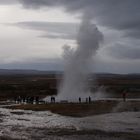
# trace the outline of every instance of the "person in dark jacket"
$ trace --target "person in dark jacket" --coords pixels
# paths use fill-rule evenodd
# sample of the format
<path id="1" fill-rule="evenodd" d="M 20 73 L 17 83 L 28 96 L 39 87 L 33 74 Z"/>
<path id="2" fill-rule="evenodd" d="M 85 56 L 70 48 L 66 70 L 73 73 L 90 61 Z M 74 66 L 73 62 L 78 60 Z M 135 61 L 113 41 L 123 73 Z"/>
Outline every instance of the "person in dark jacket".
<path id="1" fill-rule="evenodd" d="M 89 95 L 89 103 L 91 103 L 91 97 Z"/>
<path id="2" fill-rule="evenodd" d="M 79 103 L 81 103 L 81 97 L 79 97 Z"/>

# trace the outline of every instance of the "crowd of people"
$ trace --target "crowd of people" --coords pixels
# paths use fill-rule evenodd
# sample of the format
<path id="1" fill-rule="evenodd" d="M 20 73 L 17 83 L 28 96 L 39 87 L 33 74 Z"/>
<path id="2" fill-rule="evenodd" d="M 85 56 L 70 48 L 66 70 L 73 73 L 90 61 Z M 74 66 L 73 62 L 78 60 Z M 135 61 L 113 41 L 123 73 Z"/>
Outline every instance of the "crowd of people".
<path id="1" fill-rule="evenodd" d="M 28 103 L 35 104 L 33 103 L 38 104 L 43 101 L 39 99 L 39 96 L 33 96 L 23 97 L 19 96 L 15 98 L 15 102 L 20 104 L 21 103 Z M 81 102 L 85 103 L 83 102 L 87 103 L 91 103 L 92 101 L 90 96 L 86 98 L 85 97 L 85 101 L 81 99 L 83 98 L 79 97 L 79 103 L 83 103 Z M 126 96 L 127 92 L 125 91 L 123 91 L 122 96 L 124 103 L 126 100 Z M 55 103 L 56 101 L 55 97 L 53 96 L 51 96 L 50 101 L 50 103 Z M 42 102 L 45 103 L 45 101 Z M 78 103 L 78 100 L 77 101 Z"/>
<path id="2" fill-rule="evenodd" d="M 24 103 L 34 104 L 38 104 L 42 102 L 42 100 L 38 98 L 40 97 L 36 96 L 33 96 L 23 97 L 19 96 L 15 98 L 15 102 L 19 104 Z M 87 103 L 91 103 L 91 97 L 90 96 L 86 98 L 84 102 L 80 96 L 79 98 L 79 103 L 86 102 Z M 55 97 L 53 96 L 51 96 L 50 101 L 50 103 L 55 103 L 56 101 Z M 43 102 L 44 104 L 45 102 L 46 101 Z M 78 100 L 77 101 L 78 103 Z"/>
<path id="3" fill-rule="evenodd" d="M 86 98 L 85 101 L 87 103 L 91 103 L 91 97 L 90 96 Z M 79 103 L 82 103 L 82 100 L 80 96 L 79 99 Z M 84 101 L 83 100 L 83 102 L 84 102 Z"/>
<path id="4" fill-rule="evenodd" d="M 37 105 L 39 102 L 39 96 L 33 96 L 23 97 L 19 96 L 15 98 L 15 102 L 18 103 L 29 103 L 33 104 L 35 102 Z"/>

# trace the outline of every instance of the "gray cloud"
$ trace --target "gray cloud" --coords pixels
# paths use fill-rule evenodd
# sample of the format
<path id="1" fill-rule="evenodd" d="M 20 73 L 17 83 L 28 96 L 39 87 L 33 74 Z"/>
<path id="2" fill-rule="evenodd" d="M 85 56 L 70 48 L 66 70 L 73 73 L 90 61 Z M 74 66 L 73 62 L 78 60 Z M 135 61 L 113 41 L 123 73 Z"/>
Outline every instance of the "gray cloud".
<path id="1" fill-rule="evenodd" d="M 76 33 L 78 29 L 78 24 L 72 23 L 66 23 L 62 22 L 64 23 L 56 22 L 42 22 L 32 21 L 29 21 L 25 22 L 20 22 L 12 24 L 6 24 L 9 25 L 13 25 L 17 26 L 21 28 L 40 31 L 43 33 L 39 36 L 41 37 L 54 38 L 54 39 L 57 38 L 65 39 L 74 40 L 76 37 Z"/>
<path id="2" fill-rule="evenodd" d="M 118 59 L 129 59 L 133 60 L 136 59 L 140 59 L 140 49 L 138 45 L 138 47 L 132 46 L 130 46 L 126 44 L 114 44 L 113 46 L 107 47 L 106 46 L 106 50 L 105 50 L 108 55 L 114 57 Z"/>
<path id="3" fill-rule="evenodd" d="M 125 32 L 124 35 L 124 36 L 129 38 L 140 39 L 140 28 L 138 28 L 134 30 L 130 30 L 130 29 Z"/>
<path id="4" fill-rule="evenodd" d="M 31 60 L 27 62 L 27 61 L 20 63 L 22 62 L 14 62 L 6 64 L 0 64 L 0 68 L 7 69 L 27 69 L 44 70 L 54 70 L 63 71 L 64 65 L 64 63 L 62 59 L 57 58 L 55 59 L 41 59 Z M 139 73 L 140 69 L 140 61 L 132 62 L 131 61 L 127 62 L 128 63 L 122 61 L 116 62 L 113 61 L 109 62 L 105 60 L 103 60 L 97 59 L 97 60 L 93 67 L 95 73 L 96 72 L 107 72 L 114 73 Z"/>
<path id="5" fill-rule="evenodd" d="M 109 73 L 107 72 L 112 73 L 125 73 L 123 74 L 130 73 L 139 73 L 140 71 L 140 61 L 135 60 L 131 61 L 126 61 L 128 62 L 124 61 L 111 61 L 101 60 L 97 60 L 94 66 L 94 70 L 97 72 L 102 72 L 100 73 L 104 72 Z"/>
<path id="6" fill-rule="evenodd" d="M 112 46 L 107 48 L 105 48 L 106 54 L 107 55 L 112 57 L 117 60 L 118 60 L 116 64 L 113 60 L 102 65 L 103 61 L 98 63 L 97 66 L 98 71 L 102 70 L 107 71 L 117 72 L 126 71 L 128 72 L 135 71 L 139 70 L 140 68 L 136 67 L 134 67 L 138 62 L 135 62 L 135 60 L 140 59 L 140 51 L 139 47 L 135 43 L 127 43 L 124 37 L 128 38 L 133 42 L 137 39 L 139 39 L 140 37 L 140 7 L 139 9 L 140 1 L 138 0 L 104 0 L 106 1 L 100 0 L 70 0 L 72 1 L 64 0 L 42 0 L 38 1 L 34 0 L 29 1 L 27 0 L 22 0 L 22 4 L 27 7 L 30 8 L 41 8 L 47 6 L 65 7 L 67 11 L 72 13 L 77 12 L 84 14 L 94 21 L 99 25 L 106 27 L 106 28 L 115 30 L 120 31 L 120 35 L 124 36 L 123 37 L 120 42 L 125 44 L 126 45 L 118 44 L 114 44 L 117 42 L 114 42 Z M 128 60 L 133 60 L 133 65 L 132 63 L 131 65 L 132 62 L 128 63 L 122 63 L 118 61 L 122 60 L 122 59 L 127 61 Z M 132 66 L 132 64 L 134 68 L 129 68 Z"/>
<path id="7" fill-rule="evenodd" d="M 53 58 L 50 58 L 46 59 L 36 59 L 30 60 L 27 62 L 28 61 L 18 62 L 14 62 L 2 64 L 0 64 L 0 68 L 9 69 L 28 69 L 43 70 L 56 70 L 60 71 L 58 70 L 63 70 L 63 61 L 59 58 L 55 58 L 51 59 Z"/>
<path id="8" fill-rule="evenodd" d="M 18 0 L 0 0 L 0 4 L 3 5 L 8 5 L 6 4 L 10 5 L 8 4 L 14 4 L 18 3 Z"/>
<path id="9" fill-rule="evenodd" d="M 98 71 L 102 70 L 112 72 L 139 72 L 140 68 L 140 63 L 136 61 L 140 59 L 140 52 L 139 45 L 136 44 L 135 41 L 139 42 L 140 36 L 140 0 L 18 0 L 25 8 L 31 8 L 36 9 L 48 7 L 63 7 L 68 12 L 73 14 L 78 13 L 87 14 L 91 19 L 97 23 L 97 26 L 100 25 L 106 28 L 105 32 L 109 32 L 106 30 L 109 29 L 113 32 L 115 31 L 119 32 L 119 36 L 123 35 L 123 37 L 113 39 L 109 36 L 110 44 L 114 44 L 110 47 L 105 48 L 106 54 L 114 58 L 111 62 L 111 59 L 110 62 L 98 61 L 97 68 Z M 76 33 L 75 29 L 73 29 L 73 25 L 58 25 L 58 23 L 53 24 L 44 22 L 35 22 L 19 22 L 14 25 L 27 29 L 41 31 L 40 37 L 59 38 L 67 39 L 71 39 L 75 38 L 74 32 Z M 47 63 L 45 62 L 42 63 L 41 61 L 36 63 L 30 63 L 29 66 L 41 68 Z M 0 4 L 11 4 L 17 0 L 15 0 L 0 0 Z M 122 42 L 119 44 L 115 44 L 117 42 Z M 120 60 L 126 60 L 122 63 Z M 125 40 L 129 39 L 130 43 Z M 107 57 L 106 55 L 102 57 Z M 115 58 L 115 62 L 113 61 Z M 129 61 L 129 63 L 125 63 Z M 25 66 L 29 64 L 24 65 Z"/>
<path id="10" fill-rule="evenodd" d="M 99 24 L 103 26 L 107 26 L 107 27 L 123 31 L 125 36 L 129 36 L 136 38 L 140 37 L 138 31 L 139 30 L 140 32 L 140 7 L 139 9 L 140 1 L 138 0 L 104 0 L 106 1 L 100 0 L 69 0 L 71 1 L 65 0 L 38 0 L 40 1 L 34 0 L 19 0 L 25 7 L 32 8 L 39 8 L 47 6 L 54 6 L 58 7 L 58 6 L 62 7 L 62 6 L 66 8 L 67 11 L 74 12 L 83 12 L 84 14 L 87 12 L 91 18 L 96 19 L 98 23 Z"/>

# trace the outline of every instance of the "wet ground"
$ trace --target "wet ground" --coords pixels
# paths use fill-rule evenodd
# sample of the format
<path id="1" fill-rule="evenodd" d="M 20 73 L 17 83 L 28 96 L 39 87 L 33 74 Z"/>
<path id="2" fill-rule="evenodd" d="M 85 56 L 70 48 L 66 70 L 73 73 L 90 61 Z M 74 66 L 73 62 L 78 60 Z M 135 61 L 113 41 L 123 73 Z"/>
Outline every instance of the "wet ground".
<path id="1" fill-rule="evenodd" d="M 85 117 L 81 118 L 82 117 L 74 117 L 64 116 L 52 113 L 48 111 L 42 111 L 20 110 L 14 110 L 10 109 L 0 108 L 0 139 L 4 139 L 8 140 L 12 139 L 39 140 L 139 140 L 140 138 L 140 112 L 138 111 L 111 113 L 97 115 Z M 119 104 L 118 107 L 120 106 Z"/>

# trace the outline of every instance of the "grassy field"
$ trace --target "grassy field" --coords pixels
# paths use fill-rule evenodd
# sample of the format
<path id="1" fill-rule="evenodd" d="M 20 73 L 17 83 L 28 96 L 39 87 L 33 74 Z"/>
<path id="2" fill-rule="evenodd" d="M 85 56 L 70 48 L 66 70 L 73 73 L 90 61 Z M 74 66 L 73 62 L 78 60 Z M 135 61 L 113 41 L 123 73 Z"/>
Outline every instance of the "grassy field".
<path id="1" fill-rule="evenodd" d="M 41 98 L 40 99 L 45 97 L 49 95 L 56 95 L 57 93 L 57 89 L 59 85 L 61 82 L 63 75 L 51 74 L 48 74 L 44 75 L 0 75 L 0 100 L 14 99 L 14 98 L 19 96 L 23 97 L 34 96 L 38 96 Z M 127 96 L 131 98 L 138 97 L 140 98 L 140 75 L 125 75 L 107 74 L 99 74 L 95 75 L 91 75 L 89 79 L 89 87 L 91 91 L 92 92 L 96 92 L 100 87 L 104 87 L 105 93 L 110 97 L 121 97 L 123 91 L 127 89 Z"/>

